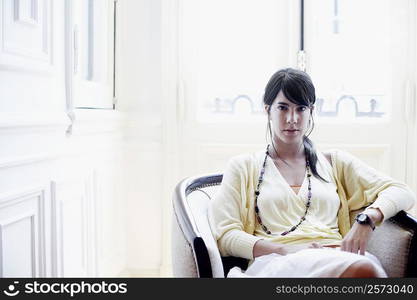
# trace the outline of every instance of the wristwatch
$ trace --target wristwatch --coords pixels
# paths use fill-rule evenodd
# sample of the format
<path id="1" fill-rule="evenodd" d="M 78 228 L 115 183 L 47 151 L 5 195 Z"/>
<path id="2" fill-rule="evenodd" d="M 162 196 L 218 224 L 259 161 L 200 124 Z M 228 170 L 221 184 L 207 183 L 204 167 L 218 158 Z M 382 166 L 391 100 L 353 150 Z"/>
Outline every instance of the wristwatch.
<path id="1" fill-rule="evenodd" d="M 372 220 L 367 214 L 363 213 L 359 213 L 355 218 L 356 221 L 360 224 L 364 224 L 371 225 L 369 226 L 373 229 L 371 230 L 375 230 L 375 226 L 373 221 Z"/>

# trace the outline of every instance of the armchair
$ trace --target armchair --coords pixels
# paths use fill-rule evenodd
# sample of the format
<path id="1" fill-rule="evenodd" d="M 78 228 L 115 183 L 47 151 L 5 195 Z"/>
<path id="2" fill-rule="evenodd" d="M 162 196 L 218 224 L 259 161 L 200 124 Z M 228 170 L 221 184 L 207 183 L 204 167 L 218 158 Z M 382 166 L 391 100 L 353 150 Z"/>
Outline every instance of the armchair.
<path id="1" fill-rule="evenodd" d="M 230 269 L 234 266 L 240 266 L 243 270 L 247 268 L 248 263 L 246 259 L 235 257 L 225 257 L 221 256 L 211 232 L 207 217 L 207 211 L 209 202 L 221 184 L 223 174 L 209 174 L 186 178 L 178 183 L 173 196 L 172 255 L 173 273 L 175 277 L 225 277 Z M 397 215 L 386 221 L 376 229 L 369 243 L 367 251 L 375 255 L 380 261 L 389 277 L 417 277 L 417 220 L 405 212 L 401 210 Z M 361 210 L 351 212 L 351 223 L 355 222 L 354 218 Z"/>

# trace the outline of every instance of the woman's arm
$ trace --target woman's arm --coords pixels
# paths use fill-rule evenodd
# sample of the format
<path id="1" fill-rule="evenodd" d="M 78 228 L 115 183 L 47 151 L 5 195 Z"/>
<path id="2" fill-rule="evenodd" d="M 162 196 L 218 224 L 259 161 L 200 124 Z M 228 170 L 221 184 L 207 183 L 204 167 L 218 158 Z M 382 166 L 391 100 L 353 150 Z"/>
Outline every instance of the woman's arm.
<path id="1" fill-rule="evenodd" d="M 253 258 L 273 253 L 284 255 L 286 254 L 284 248 L 282 244 L 274 243 L 268 241 L 262 240 L 258 240 L 255 244 L 253 248 Z"/>
<path id="2" fill-rule="evenodd" d="M 380 224 L 385 220 L 393 216 L 401 210 L 407 210 L 415 203 L 415 196 L 405 184 L 379 172 L 348 153 L 341 151 L 337 151 L 336 158 L 332 161 L 336 164 L 337 176 L 341 183 L 348 203 L 349 211 L 352 211 L 366 207 L 363 213 L 367 214 L 376 225 Z M 370 225 L 355 222 L 344 237 L 341 246 L 341 250 L 356 253 L 364 254 L 373 231 Z"/>
<path id="3" fill-rule="evenodd" d="M 222 256 L 232 256 L 253 259 L 253 248 L 255 243 L 261 238 L 253 235 L 248 228 L 247 221 L 248 210 L 246 203 L 249 196 L 247 189 L 247 182 L 249 175 L 245 166 L 246 164 L 244 156 L 230 159 L 224 173 L 222 182 L 218 191 L 217 191 L 209 205 L 208 218 L 212 233 Z"/>
<path id="4" fill-rule="evenodd" d="M 382 214 L 382 218 L 378 219 L 378 215 L 371 214 L 377 219 L 376 225 L 378 225 L 383 221 L 390 218 L 402 210 L 408 210 L 416 203 L 416 196 L 407 185 L 384 174 L 376 170 L 363 162 L 359 159 L 345 151 L 332 151 L 333 161 L 333 169 L 344 190 L 349 209 L 351 211 L 367 207 L 367 210 L 372 208 L 377 209 Z"/>

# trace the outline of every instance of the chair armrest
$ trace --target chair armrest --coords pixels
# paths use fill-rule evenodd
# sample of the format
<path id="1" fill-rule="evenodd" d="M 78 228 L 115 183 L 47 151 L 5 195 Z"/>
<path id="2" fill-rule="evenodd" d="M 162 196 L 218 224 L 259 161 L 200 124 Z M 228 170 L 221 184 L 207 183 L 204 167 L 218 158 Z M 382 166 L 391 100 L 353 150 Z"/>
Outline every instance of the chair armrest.
<path id="1" fill-rule="evenodd" d="M 408 251 L 408 259 L 407 268 L 405 273 L 405 277 L 417 277 L 417 219 L 404 211 L 400 211 L 399 213 L 390 219 L 394 223 L 401 227 L 405 230 L 409 231 L 412 236 L 409 244 Z"/>
<path id="2" fill-rule="evenodd" d="M 381 224 L 374 232 L 368 246 L 368 251 L 376 256 L 380 261 L 389 277 L 416 277 L 417 273 L 417 238 L 416 234 L 417 230 L 417 220 L 412 216 L 401 210 L 398 214 Z"/>

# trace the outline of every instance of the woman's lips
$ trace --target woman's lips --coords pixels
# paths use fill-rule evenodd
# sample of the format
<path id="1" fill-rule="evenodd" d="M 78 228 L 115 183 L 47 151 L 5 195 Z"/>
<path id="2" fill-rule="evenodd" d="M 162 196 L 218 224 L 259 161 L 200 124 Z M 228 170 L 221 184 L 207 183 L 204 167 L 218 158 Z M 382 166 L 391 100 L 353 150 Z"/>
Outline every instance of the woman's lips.
<path id="1" fill-rule="evenodd" d="M 286 133 L 288 135 L 294 135 L 300 130 L 283 130 L 285 134 Z"/>

